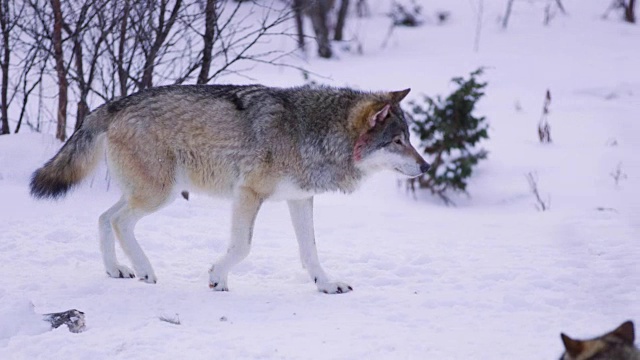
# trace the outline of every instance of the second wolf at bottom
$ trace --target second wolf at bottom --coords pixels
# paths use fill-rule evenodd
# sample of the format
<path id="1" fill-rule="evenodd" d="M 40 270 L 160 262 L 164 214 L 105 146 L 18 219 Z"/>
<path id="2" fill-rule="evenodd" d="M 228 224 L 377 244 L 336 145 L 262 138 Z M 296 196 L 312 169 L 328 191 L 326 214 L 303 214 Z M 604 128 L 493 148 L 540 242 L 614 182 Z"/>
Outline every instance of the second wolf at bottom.
<path id="1" fill-rule="evenodd" d="M 634 346 L 634 341 L 635 337 L 634 330 L 634 326 L 632 321 L 626 321 L 614 330 L 599 337 L 588 340 L 575 340 L 564 334 L 560 334 L 566 350 L 564 354 L 560 357 L 560 360 L 640 360 L 640 350 Z"/>
<path id="2" fill-rule="evenodd" d="M 264 200 L 287 200 L 298 243 L 302 262 L 320 292 L 343 293 L 353 290 L 350 285 L 329 279 L 318 260 L 313 227 L 313 196 L 328 191 L 353 192 L 366 176 L 380 169 L 390 169 L 411 177 L 425 173 L 430 167 L 409 142 L 408 125 L 399 103 L 410 90 L 391 92 L 364 92 L 341 88 L 273 88 L 257 85 L 196 85 L 152 88 L 106 104 L 93 111 L 55 156 L 33 174 L 31 181 L 31 194 L 37 198 L 58 198 L 91 173 L 106 148 L 108 166 L 123 192 L 122 198 L 99 218 L 100 243 L 104 265 L 109 276 L 124 278 L 137 277 L 146 282 L 156 283 L 156 276 L 149 261 L 134 236 L 134 227 L 139 220 L 168 204 L 184 190 L 227 196 L 233 199 L 230 243 L 227 251 L 210 269 L 210 288 L 219 291 L 228 291 L 228 272 L 249 254 L 256 215 Z M 116 238 L 133 265 L 133 271 L 116 260 L 115 247 Z"/>

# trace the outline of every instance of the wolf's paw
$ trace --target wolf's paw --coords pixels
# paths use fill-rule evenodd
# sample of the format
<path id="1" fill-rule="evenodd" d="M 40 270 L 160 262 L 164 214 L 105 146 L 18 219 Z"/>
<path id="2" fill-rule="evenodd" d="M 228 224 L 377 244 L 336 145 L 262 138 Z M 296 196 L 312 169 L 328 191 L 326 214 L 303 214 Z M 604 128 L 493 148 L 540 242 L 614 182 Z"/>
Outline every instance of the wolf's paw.
<path id="1" fill-rule="evenodd" d="M 156 284 L 157 282 L 157 277 L 152 273 L 146 273 L 148 274 L 143 274 L 138 276 L 138 279 L 146 283 L 152 284 Z"/>
<path id="2" fill-rule="evenodd" d="M 209 286 L 213 291 L 222 291 L 224 292 L 229 291 L 226 282 L 211 282 L 210 281 Z"/>
<path id="3" fill-rule="evenodd" d="M 106 272 L 109 277 L 116 278 L 135 278 L 135 276 L 134 271 L 123 265 L 117 264 L 116 265 L 106 270 Z"/>
<path id="4" fill-rule="evenodd" d="M 329 282 L 327 283 L 316 283 L 318 291 L 322 292 L 326 294 L 340 294 L 349 292 L 353 290 L 351 286 L 347 284 L 339 282 Z"/>
<path id="5" fill-rule="evenodd" d="M 225 274 L 219 274 L 219 273 L 215 271 L 215 266 L 211 266 L 213 267 L 209 270 L 210 277 L 209 286 L 212 290 L 217 291 L 230 291 L 228 290 L 227 281 L 227 275 Z"/>

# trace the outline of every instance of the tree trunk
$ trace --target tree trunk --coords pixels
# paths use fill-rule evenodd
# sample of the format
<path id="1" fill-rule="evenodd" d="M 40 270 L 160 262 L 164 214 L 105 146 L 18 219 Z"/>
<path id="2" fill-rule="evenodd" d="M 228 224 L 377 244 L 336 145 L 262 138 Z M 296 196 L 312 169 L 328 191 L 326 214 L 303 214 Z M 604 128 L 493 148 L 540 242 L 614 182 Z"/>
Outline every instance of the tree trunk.
<path id="1" fill-rule="evenodd" d="M 83 123 L 90 111 L 89 107 L 86 100 L 87 96 L 87 94 L 81 94 L 80 96 L 80 100 L 77 104 L 77 118 L 75 126 L 75 130 L 77 130 L 81 127 Z"/>
<path id="2" fill-rule="evenodd" d="M 58 79 L 58 101 L 56 138 L 62 141 L 66 140 L 66 129 L 67 95 L 68 87 L 63 55 L 62 38 L 62 26 L 63 20 L 60 0 L 50 0 L 54 17 L 54 24 L 52 36 L 52 40 L 54 51 L 55 66 Z"/>
<path id="3" fill-rule="evenodd" d="M 79 37 L 80 35 L 76 33 L 74 36 L 74 51 L 76 67 L 77 80 L 80 96 L 80 100 L 77 106 L 77 116 L 74 129 L 76 130 L 80 128 L 88 112 L 88 106 L 86 100 L 89 90 L 89 84 L 87 84 L 84 78 L 83 53 L 82 48 L 83 44 Z M 75 30 L 79 32 L 80 28 Z"/>
<path id="4" fill-rule="evenodd" d="M 356 5 L 356 13 L 359 18 L 369 17 L 371 14 L 370 15 L 370 10 L 368 5 L 367 0 L 357 0 Z"/>
<path id="5" fill-rule="evenodd" d="M 561 0 L 556 0 L 557 7 L 559 8 L 562 13 L 566 15 L 567 13 L 563 5 Z"/>
<path id="6" fill-rule="evenodd" d="M 635 0 L 629 0 L 629 2 L 625 7 L 625 13 L 624 17 L 627 22 L 631 23 L 635 23 L 635 8 L 634 10 L 635 4 Z"/>
<path id="7" fill-rule="evenodd" d="M 512 9 L 513 1 L 515 0 L 508 0 L 507 7 L 505 14 L 503 18 L 502 25 L 503 29 L 506 29 L 508 24 L 508 21 L 510 17 Z"/>
<path id="8" fill-rule="evenodd" d="M 334 36 L 334 40 L 339 41 L 344 40 L 343 31 L 345 24 L 349 6 L 349 0 L 342 0 L 340 8 L 338 13 Z"/>
<path id="9" fill-rule="evenodd" d="M 0 135 L 6 134 L 10 133 L 8 118 L 8 109 L 9 105 L 8 100 L 10 53 L 11 54 L 9 27 L 10 16 L 9 11 L 9 0 L 3 0 L 0 9 L 0 23 L 3 39 L 3 47 L 2 72 L 1 97 L 0 103 L 2 124 L 0 131 Z"/>
<path id="10" fill-rule="evenodd" d="M 197 84 L 206 84 L 209 80 L 209 73 L 212 61 L 212 53 L 215 36 L 215 29 L 217 21 L 216 6 L 217 0 L 207 0 L 205 11 L 205 31 L 203 37 L 203 53 L 201 69 L 197 80 Z"/>
<path id="11" fill-rule="evenodd" d="M 117 71 L 120 88 L 120 96 L 122 97 L 126 96 L 128 92 L 127 87 L 128 80 L 128 76 L 127 72 L 124 67 L 125 46 L 127 38 L 128 22 L 130 11 L 130 0 L 125 0 L 124 5 L 122 19 L 120 28 L 118 48 L 118 53 L 116 61 L 117 63 Z"/>
<path id="12" fill-rule="evenodd" d="M 298 46 L 301 50 L 305 50 L 304 28 L 303 25 L 303 8 L 304 0 L 293 0 L 293 8 L 296 25 L 297 38 Z"/>
<path id="13" fill-rule="evenodd" d="M 318 56 L 325 58 L 332 58 L 332 53 L 328 36 L 327 16 L 330 9 L 330 4 L 328 0 L 317 0 L 312 2 L 312 4 L 308 9 L 308 13 L 312 23 L 316 37 L 316 39 L 318 46 Z"/>

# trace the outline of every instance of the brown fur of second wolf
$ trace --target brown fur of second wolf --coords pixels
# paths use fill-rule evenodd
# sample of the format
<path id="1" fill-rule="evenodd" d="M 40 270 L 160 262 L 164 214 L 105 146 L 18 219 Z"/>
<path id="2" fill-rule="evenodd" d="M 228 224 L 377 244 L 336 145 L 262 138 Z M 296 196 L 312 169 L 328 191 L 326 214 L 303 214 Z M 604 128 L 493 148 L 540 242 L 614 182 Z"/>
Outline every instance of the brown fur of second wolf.
<path id="1" fill-rule="evenodd" d="M 627 321 L 614 330 L 602 336 L 588 340 L 575 340 L 562 333 L 561 337 L 566 350 L 564 354 L 561 356 L 560 360 L 640 360 L 640 350 L 634 346 L 634 341 L 635 337 L 634 330 L 634 326 L 631 321 Z"/>

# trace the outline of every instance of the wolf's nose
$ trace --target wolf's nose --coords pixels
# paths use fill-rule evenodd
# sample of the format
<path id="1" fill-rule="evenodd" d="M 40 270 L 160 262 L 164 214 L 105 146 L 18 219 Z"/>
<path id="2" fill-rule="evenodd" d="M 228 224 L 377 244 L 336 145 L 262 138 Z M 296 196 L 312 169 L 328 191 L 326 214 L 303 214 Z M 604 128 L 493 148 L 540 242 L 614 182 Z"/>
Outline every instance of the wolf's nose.
<path id="1" fill-rule="evenodd" d="M 426 173 L 429 170 L 430 166 L 428 163 L 423 163 L 425 164 L 420 165 L 420 170 L 422 173 Z"/>

